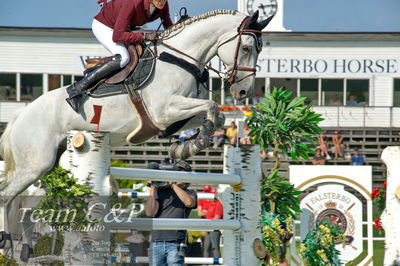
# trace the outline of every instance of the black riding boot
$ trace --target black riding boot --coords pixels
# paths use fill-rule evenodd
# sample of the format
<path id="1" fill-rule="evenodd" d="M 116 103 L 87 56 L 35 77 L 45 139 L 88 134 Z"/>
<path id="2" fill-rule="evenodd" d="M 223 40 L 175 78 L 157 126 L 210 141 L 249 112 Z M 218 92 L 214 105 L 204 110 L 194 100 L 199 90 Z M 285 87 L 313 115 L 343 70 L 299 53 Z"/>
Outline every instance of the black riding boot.
<path id="1" fill-rule="evenodd" d="M 79 82 L 75 82 L 68 87 L 67 90 L 69 96 L 66 100 L 73 109 L 74 111 L 78 113 L 82 102 L 83 102 L 85 93 L 87 89 L 91 88 L 93 86 L 102 79 L 108 77 L 113 74 L 114 74 L 120 70 L 120 65 L 121 59 L 120 55 L 116 55 L 113 59 L 106 61 L 97 67 L 92 71 L 82 78 Z"/>

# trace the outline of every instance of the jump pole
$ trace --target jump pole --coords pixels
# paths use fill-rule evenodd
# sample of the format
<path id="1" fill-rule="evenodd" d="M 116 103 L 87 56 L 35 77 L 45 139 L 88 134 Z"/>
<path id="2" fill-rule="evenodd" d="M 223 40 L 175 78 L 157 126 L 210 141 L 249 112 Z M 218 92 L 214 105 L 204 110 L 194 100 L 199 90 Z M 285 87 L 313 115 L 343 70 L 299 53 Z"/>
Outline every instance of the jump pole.
<path id="1" fill-rule="evenodd" d="M 91 188 L 94 194 L 89 200 L 89 209 L 92 205 L 91 214 L 92 219 L 100 219 L 109 213 L 109 197 L 112 192 L 112 188 L 109 178 L 110 158 L 109 133 L 70 131 L 67 136 L 67 149 L 60 159 L 60 166 L 70 171 L 80 184 L 84 184 Z M 104 250 L 110 250 L 110 234 L 108 229 L 102 230 L 89 230 L 65 232 L 64 237 L 63 257 L 65 265 L 104 265 L 109 259 L 109 254 Z M 104 224 L 102 219 L 97 225 L 107 228 Z"/>

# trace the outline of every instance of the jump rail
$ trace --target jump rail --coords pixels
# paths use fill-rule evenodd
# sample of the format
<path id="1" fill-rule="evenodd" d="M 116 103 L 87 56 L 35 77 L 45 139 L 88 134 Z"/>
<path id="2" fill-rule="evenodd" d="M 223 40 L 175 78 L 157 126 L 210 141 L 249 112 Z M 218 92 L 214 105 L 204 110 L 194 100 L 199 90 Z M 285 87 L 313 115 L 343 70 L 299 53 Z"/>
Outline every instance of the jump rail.
<path id="1" fill-rule="evenodd" d="M 149 261 L 148 257 L 132 256 L 111 256 L 110 258 L 112 263 L 149 263 Z M 185 264 L 207 264 L 212 265 L 219 264 L 223 264 L 223 259 L 221 258 L 212 258 L 192 257 L 186 257 L 184 261 Z"/>
<path id="2" fill-rule="evenodd" d="M 261 233 L 260 215 L 261 213 L 259 188 L 261 180 L 261 174 L 259 150 L 259 146 L 225 147 L 224 158 L 224 174 L 200 173 L 193 173 L 169 171 L 110 167 L 109 140 L 109 133 L 99 132 L 70 132 L 67 139 L 68 163 L 69 167 L 63 167 L 68 169 L 83 183 L 91 181 L 98 195 L 110 196 L 111 187 L 115 183 L 114 178 L 121 179 L 183 182 L 199 184 L 225 184 L 218 187 L 218 195 L 224 206 L 224 219 L 218 220 L 194 219 L 158 219 L 134 218 L 130 219 L 124 218 L 117 220 L 114 215 L 104 217 L 105 229 L 100 233 L 93 233 L 89 239 L 94 241 L 82 241 L 88 239 L 87 235 L 80 235 L 81 242 L 77 240 L 75 234 L 66 240 L 71 242 L 68 246 L 72 259 L 69 264 L 96 264 L 109 261 L 111 255 L 102 253 L 94 258 L 88 258 L 86 250 L 102 251 L 107 250 L 107 244 L 97 247 L 94 242 L 104 242 L 105 234 L 110 235 L 111 230 L 141 230 L 164 229 L 168 230 L 185 229 L 200 231 L 207 231 L 215 229 L 224 229 L 224 245 L 223 260 L 225 265 L 244 265 L 249 266 L 262 264 L 260 259 L 256 257 L 254 247 L 260 243 Z M 135 194 L 145 199 L 146 194 Z M 113 193 L 118 193 L 114 186 Z M 75 243 L 74 247 L 71 243 Z"/>
<path id="3" fill-rule="evenodd" d="M 173 171 L 167 171 L 144 169 L 123 168 L 117 167 L 111 167 L 110 174 L 117 179 L 140 180 L 165 181 L 181 182 L 201 184 L 228 184 L 237 185 L 241 184 L 241 176 L 234 174 L 226 174 L 204 173 L 191 172 Z"/>
<path id="4" fill-rule="evenodd" d="M 236 220 L 226 220 L 222 219 L 218 220 L 214 219 L 172 219 L 158 218 L 154 219 L 150 218 L 132 218 L 125 221 L 119 222 L 110 222 L 110 229 L 134 229 L 141 231 L 158 230 L 180 230 L 184 229 L 192 231 L 210 231 L 219 229 L 220 230 L 231 230 L 235 231 L 241 229 L 241 225 L 240 221 Z"/>
<path id="5" fill-rule="evenodd" d="M 138 192 L 130 190 L 126 190 L 124 191 L 120 189 L 117 195 L 118 195 L 119 198 L 139 198 L 146 199 L 149 197 L 150 193 L 148 192 Z M 217 198 L 217 194 L 213 193 L 197 193 L 198 200 L 199 199 L 204 199 L 213 200 Z"/>

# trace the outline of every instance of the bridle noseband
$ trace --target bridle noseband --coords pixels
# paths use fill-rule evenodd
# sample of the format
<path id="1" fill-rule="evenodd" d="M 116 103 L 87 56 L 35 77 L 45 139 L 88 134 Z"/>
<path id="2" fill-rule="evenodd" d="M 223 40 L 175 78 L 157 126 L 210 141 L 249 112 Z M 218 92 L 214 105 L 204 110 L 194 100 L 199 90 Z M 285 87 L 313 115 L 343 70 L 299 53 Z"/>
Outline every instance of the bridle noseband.
<path id="1" fill-rule="evenodd" d="M 245 27 L 251 19 L 248 15 L 242 22 L 238 28 L 238 33 L 232 37 L 225 41 L 219 44 L 217 48 L 219 48 L 225 44 L 233 40 L 238 37 L 234 59 L 234 65 L 225 72 L 220 71 L 196 59 L 191 56 L 164 42 L 160 40 L 157 40 L 160 44 L 178 53 L 187 57 L 201 65 L 204 65 L 206 69 L 210 70 L 218 74 L 221 79 L 222 77 L 221 75 L 225 76 L 225 81 L 232 85 L 241 81 L 249 77 L 256 75 L 256 68 L 242 67 L 238 65 L 238 60 L 239 52 L 242 41 L 242 35 L 250 35 L 254 37 L 256 41 L 256 47 L 258 54 L 262 48 L 262 42 L 261 38 L 260 38 L 255 35 L 263 33 L 259 30 L 247 29 Z M 237 71 L 246 71 L 251 73 L 239 79 L 234 78 Z"/>

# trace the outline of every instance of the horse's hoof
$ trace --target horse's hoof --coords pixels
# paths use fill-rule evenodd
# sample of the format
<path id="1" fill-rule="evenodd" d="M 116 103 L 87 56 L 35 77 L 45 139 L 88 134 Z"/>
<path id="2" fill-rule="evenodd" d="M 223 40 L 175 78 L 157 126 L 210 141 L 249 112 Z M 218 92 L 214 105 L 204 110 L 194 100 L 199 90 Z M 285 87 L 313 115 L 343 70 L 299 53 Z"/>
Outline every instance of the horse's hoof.
<path id="1" fill-rule="evenodd" d="M 5 231 L 1 231 L 0 234 L 0 249 L 3 249 L 5 247 L 7 240 L 11 240 L 11 235 L 6 233 Z"/>
<path id="2" fill-rule="evenodd" d="M 21 249 L 20 257 L 21 261 L 26 262 L 27 262 L 33 253 L 33 249 L 26 243 L 22 245 L 22 251 Z"/>

